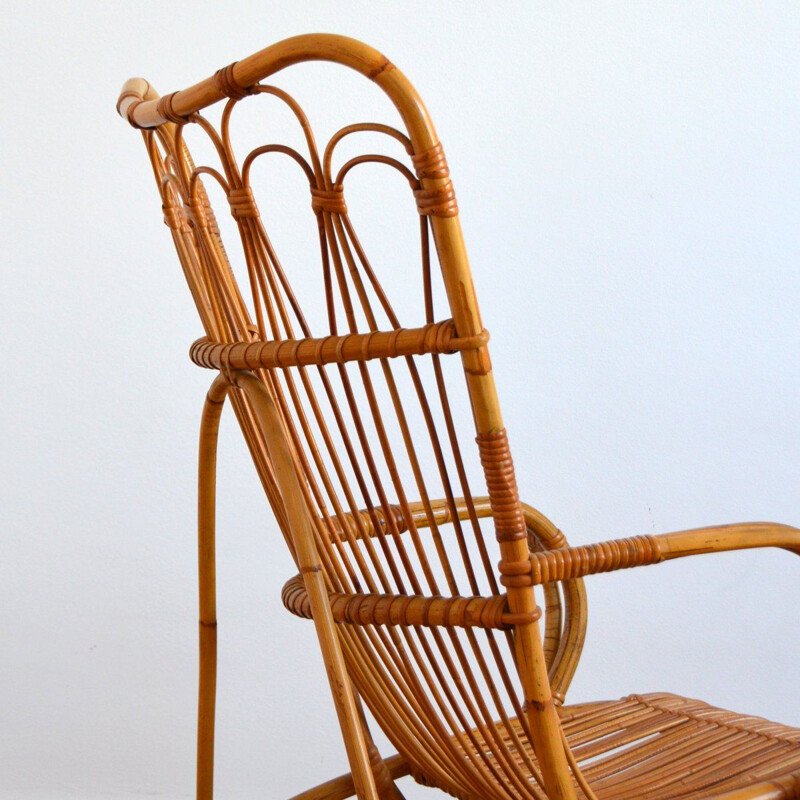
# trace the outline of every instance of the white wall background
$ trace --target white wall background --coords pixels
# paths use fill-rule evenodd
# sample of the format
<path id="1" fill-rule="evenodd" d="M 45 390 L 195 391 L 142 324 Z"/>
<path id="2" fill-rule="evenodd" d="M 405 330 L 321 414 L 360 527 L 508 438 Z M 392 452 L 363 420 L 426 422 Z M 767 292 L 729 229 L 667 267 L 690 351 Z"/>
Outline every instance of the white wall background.
<path id="1" fill-rule="evenodd" d="M 315 29 L 349 34 L 379 47 L 414 80 L 433 114 L 451 164 L 523 493 L 577 542 L 755 518 L 800 523 L 800 273 L 800 10 L 796 3 L 391 3 L 163 2 L 8 3 L 3 21 L 3 263 L 0 291 L 3 369 L 0 472 L 0 798 L 181 798 L 192 796 L 195 686 L 195 446 L 200 404 L 210 376 L 188 363 L 187 346 L 200 331 L 159 211 L 141 144 L 112 108 L 123 79 L 142 73 L 166 93 L 281 38 Z M 671 690 L 800 726 L 799 561 L 786 553 L 765 551 L 701 559 L 589 580 L 591 624 L 572 699 L 613 698 L 632 691 Z M 346 769 L 311 629 L 282 611 L 278 590 L 292 571 L 234 424 L 226 419 L 220 465 L 220 696 L 218 796 L 280 799 Z M 344 79 L 334 67 L 298 74 L 305 106 L 327 99 L 310 78 Z M 433 796 L 409 784 L 408 798 Z"/>

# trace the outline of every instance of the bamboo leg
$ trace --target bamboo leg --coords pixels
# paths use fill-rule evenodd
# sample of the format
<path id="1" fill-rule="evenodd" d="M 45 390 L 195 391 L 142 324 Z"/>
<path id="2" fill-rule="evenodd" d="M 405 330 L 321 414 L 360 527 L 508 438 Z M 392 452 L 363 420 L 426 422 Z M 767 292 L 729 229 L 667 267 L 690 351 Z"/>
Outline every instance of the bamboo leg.
<path id="1" fill-rule="evenodd" d="M 552 800 L 576 800 L 577 796 L 569 776 L 569 769 L 557 711 L 551 692 L 545 664 L 540 656 L 542 649 L 538 624 L 534 623 L 527 625 L 517 625 L 515 631 L 516 653 L 520 677 L 525 695 L 526 707 L 534 748 L 540 764 L 548 797 Z"/>
<path id="2" fill-rule="evenodd" d="M 217 440 L 221 413 L 229 386 L 221 377 L 214 381 L 204 404 L 200 430 L 198 480 L 198 554 L 199 596 L 199 667 L 196 800 L 212 800 L 213 794 L 214 733 L 215 719 L 217 643 L 215 556 L 215 505 Z"/>
<path id="3" fill-rule="evenodd" d="M 328 600 L 328 594 L 307 509 L 305 505 L 294 461 L 286 438 L 282 420 L 271 396 L 264 385 L 252 373 L 237 371 L 234 375 L 235 385 L 245 393 L 262 428 L 288 521 L 296 558 L 309 598 L 313 618 L 351 769 L 358 800 L 380 800 L 375 784 L 365 737 Z"/>

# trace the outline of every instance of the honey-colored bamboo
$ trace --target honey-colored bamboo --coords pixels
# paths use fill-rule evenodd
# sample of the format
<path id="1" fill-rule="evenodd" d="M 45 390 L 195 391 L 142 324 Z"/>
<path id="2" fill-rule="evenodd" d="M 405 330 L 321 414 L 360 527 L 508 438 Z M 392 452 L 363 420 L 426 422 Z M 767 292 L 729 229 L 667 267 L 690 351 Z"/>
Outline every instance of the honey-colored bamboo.
<path id="1" fill-rule="evenodd" d="M 456 195 L 442 146 L 423 103 L 406 77 L 378 51 L 346 37 L 315 33 L 286 40 L 222 69 L 194 86 L 160 97 L 143 78 L 127 81 L 117 103 L 118 112 L 143 134 L 163 212 L 205 334 L 190 349 L 195 364 L 217 371 L 201 419 L 198 480 L 199 674 L 197 798 L 212 799 L 217 665 L 215 550 L 215 483 L 217 438 L 223 405 L 231 404 L 298 575 L 284 586 L 284 604 L 294 614 L 313 621 L 351 772 L 296 795 L 292 800 L 403 800 L 397 780 L 405 775 L 462 800 L 649 799 L 783 800 L 800 797 L 800 731 L 674 695 L 654 694 L 570 705 L 565 698 L 580 658 L 588 619 L 584 577 L 699 554 L 772 546 L 800 554 L 800 530 L 782 524 L 750 523 L 619 539 L 574 548 L 543 514 L 520 501 L 511 453 L 497 398 L 488 346 L 461 233 Z M 348 176 L 364 164 L 380 164 L 410 185 L 409 208 L 418 215 L 422 296 L 413 324 L 405 328 L 359 238 L 346 201 Z M 260 212 L 250 173 L 257 158 L 289 157 L 305 185 L 320 244 L 320 280 L 327 318 L 307 320 Z M 264 80 L 309 59 L 327 61 L 357 70 L 384 91 L 398 111 L 404 130 L 380 122 L 344 126 L 320 152 L 305 112 L 293 97 Z M 294 115 L 307 152 L 270 142 L 238 155 L 229 131 L 240 102 L 281 103 Z M 453 356 L 460 358 L 477 446 L 462 446 L 461 421 L 454 418 L 444 363 Z M 367 132 L 384 136 L 393 154 L 362 154 L 335 168 L 342 139 Z M 214 181 L 225 192 L 240 244 L 224 243 L 203 181 Z M 196 166 L 183 139 L 187 129 L 210 140 L 216 160 Z M 398 752 L 383 760 L 370 735 L 365 708 Z M 483 469 L 481 492 L 472 492 L 470 459 Z M 215 103 L 225 103 L 216 128 L 201 112 Z M 227 249 L 248 278 L 240 289 Z"/>

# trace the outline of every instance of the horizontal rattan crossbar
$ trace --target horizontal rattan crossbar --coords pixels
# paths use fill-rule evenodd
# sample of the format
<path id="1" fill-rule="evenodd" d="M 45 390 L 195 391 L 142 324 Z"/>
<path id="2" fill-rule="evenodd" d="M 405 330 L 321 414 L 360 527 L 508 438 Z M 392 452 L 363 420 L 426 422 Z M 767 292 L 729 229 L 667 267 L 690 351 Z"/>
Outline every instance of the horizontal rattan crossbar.
<path id="1" fill-rule="evenodd" d="M 453 320 L 447 320 L 411 330 L 400 328 L 388 332 L 380 331 L 313 338 L 261 342 L 233 343 L 214 343 L 203 337 L 191 346 L 190 357 L 198 366 L 214 369 L 269 369 L 316 365 L 427 354 L 450 354 L 469 349 L 479 349 L 489 340 L 486 331 L 476 336 L 461 338 L 456 336 Z"/>
<path id="2" fill-rule="evenodd" d="M 350 772 L 295 796 L 293 800 L 403 800 L 398 781 L 406 777 L 462 800 L 532 800 L 712 798 L 719 800 L 783 800 L 800 797 L 800 730 L 673 695 L 654 693 L 570 705 L 566 696 L 581 655 L 588 618 L 584 577 L 701 554 L 772 546 L 800 555 L 800 529 L 772 523 L 747 523 L 604 541 L 575 548 L 543 514 L 521 501 L 462 233 L 456 196 L 445 153 L 422 100 L 402 72 L 377 50 L 344 36 L 313 34 L 287 39 L 226 67 L 191 87 L 161 97 L 140 77 L 126 82 L 117 104 L 118 113 L 140 131 L 155 178 L 161 212 L 200 318 L 203 336 L 190 347 L 193 363 L 216 372 L 204 404 L 200 428 L 198 549 L 200 666 L 197 757 L 197 798 L 212 800 L 217 649 L 215 508 L 216 452 L 221 412 L 227 403 L 235 415 L 297 574 L 282 589 L 285 608 L 313 624 L 342 734 Z M 269 80 L 303 61 L 322 61 L 356 70 L 391 99 L 400 120 L 344 122 L 321 147 L 303 103 Z M 405 291 L 392 290 L 380 248 L 369 246 L 369 221 L 351 212 L 352 174 L 365 168 L 401 183 L 405 205 L 391 205 L 400 194 L 370 198 L 383 233 L 407 217 L 416 238 L 403 255 Z M 263 207 L 286 209 L 299 195 L 307 228 L 293 222 L 289 231 L 319 251 L 317 263 L 289 254 L 271 237 L 280 218 Z M 237 132 L 243 103 L 256 115 L 263 144 L 241 149 Z M 277 158 L 293 171 L 301 194 L 292 194 L 280 180 L 257 180 Z M 295 123 L 299 147 L 270 139 L 277 112 Z M 397 753 L 384 758 L 373 742 L 370 726 L 378 726 Z M 376 152 L 352 149 L 369 138 Z M 189 150 L 212 154 L 201 164 Z M 336 87 L 335 69 L 321 83 Z"/>

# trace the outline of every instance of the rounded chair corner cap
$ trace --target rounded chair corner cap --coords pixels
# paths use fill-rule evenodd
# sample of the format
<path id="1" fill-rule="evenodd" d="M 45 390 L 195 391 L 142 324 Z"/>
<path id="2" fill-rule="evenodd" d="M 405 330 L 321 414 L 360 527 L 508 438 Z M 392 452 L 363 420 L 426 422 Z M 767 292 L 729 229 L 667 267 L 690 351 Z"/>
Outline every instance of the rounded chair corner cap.
<path id="1" fill-rule="evenodd" d="M 126 108 L 123 108 L 123 102 L 127 99 L 134 101 L 147 101 L 157 99 L 159 96 L 152 86 L 149 81 L 141 77 L 132 77 L 124 82 L 120 90 L 116 104 L 117 113 L 121 116 L 125 116 Z"/>

